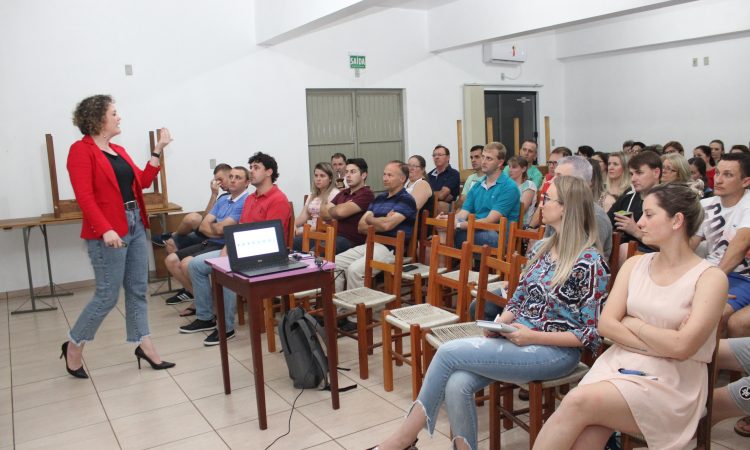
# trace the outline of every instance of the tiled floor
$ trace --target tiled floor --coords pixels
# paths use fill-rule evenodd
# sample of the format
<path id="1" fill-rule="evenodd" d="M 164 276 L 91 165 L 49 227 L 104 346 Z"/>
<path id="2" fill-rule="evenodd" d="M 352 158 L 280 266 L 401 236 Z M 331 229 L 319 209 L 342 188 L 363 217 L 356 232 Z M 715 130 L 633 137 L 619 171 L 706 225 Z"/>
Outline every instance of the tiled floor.
<path id="1" fill-rule="evenodd" d="M 177 328 L 189 320 L 177 317 L 177 311 L 186 305 L 166 306 L 160 296 L 151 297 L 149 314 L 152 336 L 163 358 L 177 363 L 175 368 L 165 371 L 137 368 L 132 345 L 124 342 L 124 318 L 122 304 L 106 318 L 94 342 L 87 344 L 84 359 L 90 379 L 81 381 L 66 374 L 59 352 L 70 326 L 91 297 L 92 288 L 75 289 L 75 295 L 50 301 L 58 307 L 57 311 L 15 315 L 9 313 L 23 305 L 26 299 L 0 299 L 0 449 L 131 449 L 142 448 L 207 449 L 234 448 L 263 449 L 286 431 L 292 404 L 299 391 L 292 388 L 282 354 L 263 354 L 269 429 L 262 431 L 258 428 L 247 329 L 238 327 L 238 336 L 229 343 L 232 395 L 223 395 L 218 347 L 206 348 L 201 344 L 205 334 L 180 335 Z M 384 392 L 382 385 L 382 360 L 378 349 L 370 359 L 370 379 L 359 380 L 355 341 L 343 338 L 339 342 L 340 366 L 353 369 L 339 374 L 340 387 L 358 383 L 358 388 L 341 394 L 341 410 L 331 410 L 329 392 L 305 391 L 297 401 L 295 411 L 291 416 L 291 433 L 274 444 L 274 449 L 362 449 L 373 445 L 397 427 L 411 403 L 408 366 L 396 367 L 394 392 Z M 750 440 L 737 436 L 731 429 L 734 421 L 727 421 L 714 429 L 714 448 L 750 448 Z M 441 414 L 434 437 L 421 433 L 419 449 L 450 449 L 449 428 L 445 414 Z M 517 427 L 502 434 L 503 449 L 528 449 L 528 435 Z M 479 408 L 480 449 L 488 448 L 487 408 Z"/>

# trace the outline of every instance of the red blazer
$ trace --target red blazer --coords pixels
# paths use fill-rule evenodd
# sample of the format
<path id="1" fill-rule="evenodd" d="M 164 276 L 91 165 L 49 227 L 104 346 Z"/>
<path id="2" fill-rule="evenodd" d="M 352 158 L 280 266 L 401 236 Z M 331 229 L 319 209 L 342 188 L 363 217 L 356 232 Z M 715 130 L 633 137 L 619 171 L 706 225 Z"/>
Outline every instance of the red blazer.
<path id="1" fill-rule="evenodd" d="M 122 237 L 127 234 L 128 229 L 123 201 L 114 171 L 109 161 L 90 136 L 86 135 L 71 146 L 67 161 L 67 167 L 75 196 L 83 215 L 81 238 L 86 239 L 100 239 L 106 231 L 114 230 Z M 144 170 L 139 169 L 133 162 L 123 147 L 110 143 L 109 146 L 130 165 L 134 173 L 133 193 L 140 208 L 141 219 L 145 227 L 148 228 L 148 218 L 143 197 L 142 190 L 150 186 L 160 169 L 147 163 Z"/>

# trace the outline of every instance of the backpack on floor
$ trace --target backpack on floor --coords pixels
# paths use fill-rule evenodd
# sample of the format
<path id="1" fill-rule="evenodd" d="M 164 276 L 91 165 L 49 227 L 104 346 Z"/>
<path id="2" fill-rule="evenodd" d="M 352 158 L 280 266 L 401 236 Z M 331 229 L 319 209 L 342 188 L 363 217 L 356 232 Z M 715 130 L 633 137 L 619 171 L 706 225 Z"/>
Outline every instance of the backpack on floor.
<path id="1" fill-rule="evenodd" d="M 297 307 L 287 312 L 277 328 L 289 374 L 296 389 L 320 387 L 325 390 L 329 386 L 328 375 L 328 361 L 324 350 L 318 338 L 318 334 L 325 339 L 322 328 L 315 319 L 301 308 Z"/>

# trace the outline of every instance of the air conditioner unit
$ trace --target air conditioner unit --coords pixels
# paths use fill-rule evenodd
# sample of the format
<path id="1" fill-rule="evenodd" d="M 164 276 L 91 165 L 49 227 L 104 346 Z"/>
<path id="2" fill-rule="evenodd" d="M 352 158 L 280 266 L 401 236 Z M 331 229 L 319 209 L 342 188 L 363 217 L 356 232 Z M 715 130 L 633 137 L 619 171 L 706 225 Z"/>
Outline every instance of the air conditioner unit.
<path id="1" fill-rule="evenodd" d="M 485 43 L 483 46 L 483 62 L 490 64 L 516 64 L 526 62 L 526 52 L 511 44 L 495 43 Z"/>

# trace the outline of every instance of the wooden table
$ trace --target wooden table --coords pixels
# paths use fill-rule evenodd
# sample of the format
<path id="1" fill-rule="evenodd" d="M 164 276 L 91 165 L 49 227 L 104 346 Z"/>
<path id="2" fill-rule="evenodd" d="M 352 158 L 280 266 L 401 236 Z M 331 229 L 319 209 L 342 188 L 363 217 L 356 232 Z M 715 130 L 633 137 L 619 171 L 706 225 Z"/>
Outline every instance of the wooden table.
<path id="1" fill-rule="evenodd" d="M 261 338 L 261 331 L 263 324 L 263 299 L 317 288 L 321 289 L 327 342 L 327 353 L 331 395 L 333 409 L 340 409 L 337 371 L 338 357 L 335 309 L 332 299 L 334 290 L 334 263 L 326 263 L 319 269 L 312 259 L 301 260 L 309 265 L 305 268 L 250 278 L 243 275 L 231 273 L 227 256 L 205 260 L 213 269 L 211 275 L 215 311 L 217 315 L 217 325 L 219 336 L 222 371 L 225 394 L 231 394 L 226 333 L 226 321 L 224 307 L 223 287 L 228 288 L 247 301 L 248 306 L 249 324 L 253 369 L 260 430 L 267 430 L 267 422 Z M 266 330 L 268 339 L 274 339 L 273 330 Z"/>
<path id="2" fill-rule="evenodd" d="M 0 228 L 7 230 L 18 228 L 22 228 L 24 246 L 29 286 L 29 293 L 32 305 L 31 309 L 14 311 L 10 314 L 16 314 L 43 311 L 56 310 L 56 307 L 49 305 L 43 308 L 36 308 L 36 299 L 54 297 L 73 294 L 68 292 L 58 292 L 53 281 L 49 250 L 47 231 L 47 225 L 59 225 L 80 222 L 82 218 L 82 212 L 71 212 L 58 217 L 51 213 L 33 217 L 0 220 Z M 38 226 L 43 236 L 46 257 L 50 294 L 37 295 L 34 291 L 29 250 L 29 243 L 31 230 Z M 170 212 L 175 212 L 183 210 L 181 206 L 170 202 L 166 207 L 162 205 L 147 205 L 148 215 L 159 215 L 163 216 Z"/>

